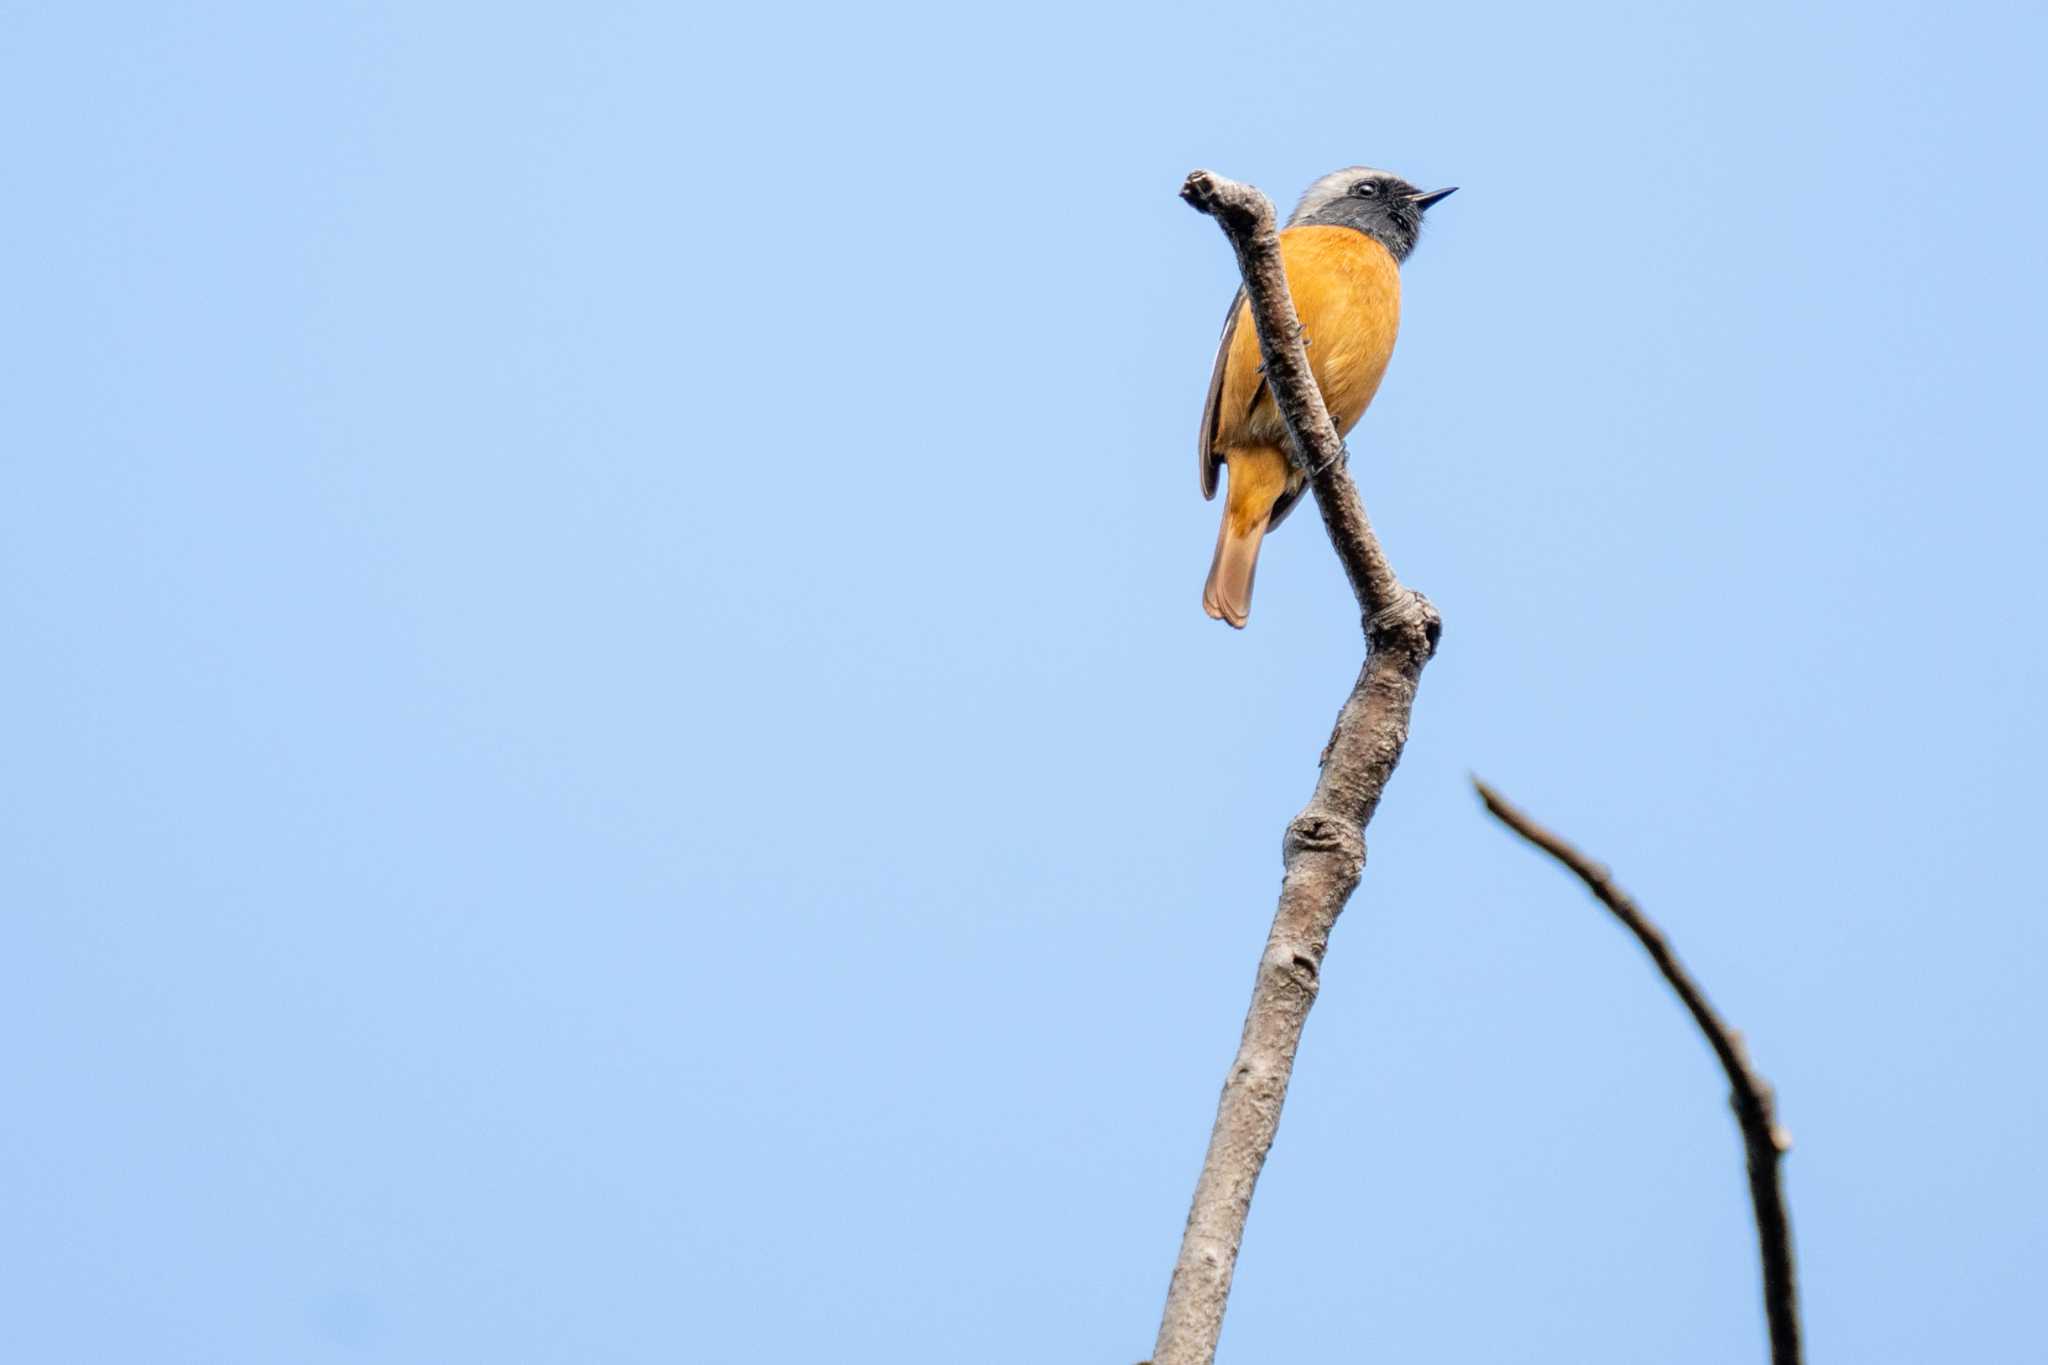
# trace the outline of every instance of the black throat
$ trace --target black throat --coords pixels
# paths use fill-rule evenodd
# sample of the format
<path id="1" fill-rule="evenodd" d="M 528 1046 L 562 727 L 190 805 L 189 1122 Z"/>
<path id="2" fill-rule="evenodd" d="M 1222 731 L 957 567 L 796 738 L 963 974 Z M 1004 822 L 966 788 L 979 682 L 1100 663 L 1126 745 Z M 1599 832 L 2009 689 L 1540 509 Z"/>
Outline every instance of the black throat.
<path id="1" fill-rule="evenodd" d="M 1289 226 L 1325 225 L 1345 227 L 1363 233 L 1381 243 L 1398 263 L 1404 263 L 1415 247 L 1421 227 L 1421 211 L 1404 196 L 1394 195 L 1371 200 L 1350 196 L 1339 199 L 1291 222 Z"/>

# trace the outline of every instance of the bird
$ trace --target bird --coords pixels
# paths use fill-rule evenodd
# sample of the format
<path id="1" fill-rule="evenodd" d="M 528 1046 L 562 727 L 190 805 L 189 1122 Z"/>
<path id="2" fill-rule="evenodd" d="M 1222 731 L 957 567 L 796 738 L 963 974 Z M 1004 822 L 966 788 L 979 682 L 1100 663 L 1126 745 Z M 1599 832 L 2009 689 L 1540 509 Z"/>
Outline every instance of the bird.
<path id="1" fill-rule="evenodd" d="M 1340 436 L 1348 434 L 1362 416 L 1380 384 L 1395 344 L 1400 312 L 1400 266 L 1416 246 L 1425 212 L 1458 188 L 1423 191 L 1395 174 L 1367 167 L 1350 167 L 1322 177 L 1307 189 L 1279 236 L 1283 267 L 1299 319 L 1310 367 Z M 1199 442 L 1200 480 L 1204 499 L 1214 499 L 1221 470 L 1228 469 L 1227 496 L 1203 599 L 1207 615 L 1241 629 L 1247 624 L 1259 548 L 1266 533 L 1281 522 L 1301 496 L 1307 478 L 1289 457 L 1289 434 L 1263 374 L 1260 349 L 1244 291 L 1240 288 L 1226 317 L 1202 414 Z"/>

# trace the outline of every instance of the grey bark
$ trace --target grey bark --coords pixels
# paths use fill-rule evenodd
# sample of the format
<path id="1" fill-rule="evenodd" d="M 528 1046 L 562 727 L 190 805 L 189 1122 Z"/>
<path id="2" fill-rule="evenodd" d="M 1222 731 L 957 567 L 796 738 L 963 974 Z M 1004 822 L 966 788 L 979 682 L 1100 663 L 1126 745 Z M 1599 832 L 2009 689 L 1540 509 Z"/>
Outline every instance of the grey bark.
<path id="1" fill-rule="evenodd" d="M 1155 1344 L 1153 1365 L 1209 1365 L 1213 1361 L 1254 1187 L 1275 1136 L 1305 1020 L 1316 997 L 1331 929 L 1361 877 L 1366 857 L 1365 831 L 1404 748 L 1419 677 L 1437 647 L 1441 620 L 1426 598 L 1400 584 L 1375 535 L 1345 462 L 1345 449 L 1311 375 L 1283 269 L 1272 205 L 1258 190 L 1200 170 L 1188 176 L 1181 197 L 1220 224 L 1237 254 L 1269 384 L 1292 439 L 1292 458 L 1308 473 L 1319 511 L 1361 610 L 1366 656 L 1360 675 L 1338 715 L 1313 796 L 1286 829 L 1279 905 L 1257 972 L 1240 1046 L 1226 1079 Z"/>
<path id="2" fill-rule="evenodd" d="M 1693 1018 L 1719 1060 L 1731 1087 L 1731 1103 L 1743 1140 L 1762 1265 L 1764 1299 L 1773 1365 L 1800 1365 L 1802 1350 L 1791 1228 L 1781 1182 L 1780 1161 L 1790 1147 L 1789 1137 L 1777 1121 L 1774 1090 L 1751 1063 L 1742 1036 L 1719 1016 L 1657 926 L 1613 880 L 1610 872 L 1505 800 L 1484 782 L 1472 779 L 1489 812 L 1525 840 L 1551 855 L 1578 877 L 1633 935 L 1637 938 Z"/>

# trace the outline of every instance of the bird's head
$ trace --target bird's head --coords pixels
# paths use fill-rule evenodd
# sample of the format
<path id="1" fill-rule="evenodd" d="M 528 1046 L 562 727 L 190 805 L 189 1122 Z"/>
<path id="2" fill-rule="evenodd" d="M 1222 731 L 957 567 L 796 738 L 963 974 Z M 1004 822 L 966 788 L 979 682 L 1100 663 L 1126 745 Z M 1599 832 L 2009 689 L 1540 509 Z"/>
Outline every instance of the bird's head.
<path id="1" fill-rule="evenodd" d="M 1456 186 L 1427 192 L 1390 173 L 1365 167 L 1352 167 L 1323 176 L 1306 190 L 1286 226 L 1330 225 L 1354 228 L 1382 242 L 1398 262 L 1406 259 L 1418 239 L 1425 210 L 1455 191 Z"/>

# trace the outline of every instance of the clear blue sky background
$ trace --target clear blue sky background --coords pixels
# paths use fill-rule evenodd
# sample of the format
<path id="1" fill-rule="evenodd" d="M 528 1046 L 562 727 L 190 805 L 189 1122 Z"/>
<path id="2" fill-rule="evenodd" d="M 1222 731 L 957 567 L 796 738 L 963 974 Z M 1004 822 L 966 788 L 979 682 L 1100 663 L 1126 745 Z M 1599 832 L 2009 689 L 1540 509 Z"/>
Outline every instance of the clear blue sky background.
<path id="1" fill-rule="evenodd" d="M 2043 13 L 2038 5 L 1034 6 L 973 16 L 952 6 L 42 5 L 5 19 L 0 585 L 7 779 L 0 789 L 0 1310 L 10 1359 L 43 1362 L 1131 1362 L 1145 1354 L 1278 879 L 1278 844 L 1359 658 L 1354 613 L 1312 514 L 1271 541 L 1251 630 L 1233 635 L 1198 609 L 1217 510 L 1196 495 L 1193 432 L 1233 266 L 1221 234 L 1174 198 L 1186 170 L 1209 165 L 1290 199 L 1317 173 L 1362 160 L 1464 190 L 1438 210 L 1407 273 L 1407 328 L 1381 397 L 1352 440 L 1358 476 L 1399 567 L 1448 621 L 1258 1196 L 1224 1343 L 1227 1358 L 1714 1363 L 1763 1356 L 1738 1144 L 1712 1060 L 1638 952 L 1566 878 L 1483 818 L 1465 780 L 1476 769 L 1619 869 L 1753 1043 L 1799 1145 L 1788 1166 L 1815 1361 L 2021 1360 L 2038 1349 L 2044 1225 L 2042 726 Z"/>

